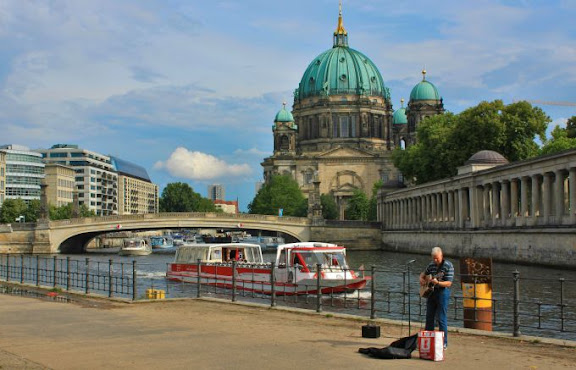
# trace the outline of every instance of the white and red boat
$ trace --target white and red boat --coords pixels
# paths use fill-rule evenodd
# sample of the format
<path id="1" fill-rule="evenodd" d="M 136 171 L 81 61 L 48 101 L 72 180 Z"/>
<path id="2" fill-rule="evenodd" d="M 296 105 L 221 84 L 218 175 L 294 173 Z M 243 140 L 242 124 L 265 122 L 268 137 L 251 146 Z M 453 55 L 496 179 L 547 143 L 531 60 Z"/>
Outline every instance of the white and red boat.
<path id="1" fill-rule="evenodd" d="M 318 242 L 303 242 L 282 245 L 278 246 L 274 268 L 271 263 L 263 261 L 260 245 L 243 243 L 185 245 L 180 247 L 176 253 L 174 262 L 168 265 L 167 278 L 174 281 L 197 283 L 199 277 L 201 284 L 213 285 L 230 288 L 235 284 L 237 289 L 271 294 L 271 274 L 274 273 L 274 291 L 279 295 L 316 294 L 318 290 L 318 266 L 320 270 L 320 291 L 325 294 L 334 293 L 351 292 L 365 287 L 369 278 L 359 275 L 349 268 L 346 258 L 346 248 L 334 244 Z M 200 266 L 200 278 L 198 274 L 198 266 Z"/>

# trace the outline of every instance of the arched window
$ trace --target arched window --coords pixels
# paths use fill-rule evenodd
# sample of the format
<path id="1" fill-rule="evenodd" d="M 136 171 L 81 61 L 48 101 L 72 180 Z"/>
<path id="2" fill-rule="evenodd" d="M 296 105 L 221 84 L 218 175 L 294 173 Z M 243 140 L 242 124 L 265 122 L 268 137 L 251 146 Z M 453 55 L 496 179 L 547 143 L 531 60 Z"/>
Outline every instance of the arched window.
<path id="1" fill-rule="evenodd" d="M 284 135 L 280 138 L 280 150 L 286 151 L 289 150 L 289 140 L 288 136 Z"/>

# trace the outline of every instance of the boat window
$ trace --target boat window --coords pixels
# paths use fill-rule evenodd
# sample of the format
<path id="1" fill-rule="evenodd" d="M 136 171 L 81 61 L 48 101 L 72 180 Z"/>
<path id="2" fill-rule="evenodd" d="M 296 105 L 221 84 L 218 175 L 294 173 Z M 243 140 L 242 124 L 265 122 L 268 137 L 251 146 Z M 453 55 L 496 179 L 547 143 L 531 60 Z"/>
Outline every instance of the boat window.
<path id="1" fill-rule="evenodd" d="M 347 268 L 347 266 L 344 254 L 340 252 L 318 252 L 304 251 L 298 252 L 308 267 L 315 270 L 317 264 L 321 264 L 323 268 L 335 268 L 340 269 Z"/>
<path id="2" fill-rule="evenodd" d="M 195 263 L 198 259 L 205 260 L 206 256 L 207 248 L 181 248 L 178 250 L 177 263 Z"/>
<path id="3" fill-rule="evenodd" d="M 211 250 L 210 260 L 217 261 L 222 261 L 222 248 L 215 248 Z"/>

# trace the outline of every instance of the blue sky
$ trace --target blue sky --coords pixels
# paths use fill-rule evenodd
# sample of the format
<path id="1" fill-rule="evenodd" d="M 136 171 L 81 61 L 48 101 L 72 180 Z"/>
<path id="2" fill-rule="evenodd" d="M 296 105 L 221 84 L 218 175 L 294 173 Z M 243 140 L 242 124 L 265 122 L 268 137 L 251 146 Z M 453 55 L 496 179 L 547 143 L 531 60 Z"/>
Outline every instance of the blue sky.
<path id="1" fill-rule="evenodd" d="M 272 120 L 284 101 L 291 105 L 293 92 L 308 64 L 320 53 L 330 48 L 338 14 L 338 0 L 291 1 L 249 0 L 240 1 L 198 0 L 4 0 L 0 1 L 0 144 L 21 144 L 37 149 L 59 143 L 77 144 L 87 149 L 116 156 L 146 167 L 153 181 L 163 187 L 171 181 L 185 181 L 204 196 L 208 183 L 224 183 L 228 200 L 239 198 L 242 210 L 253 199 L 255 182 L 262 178 L 261 160 L 272 153 Z M 411 88 L 420 81 L 423 65 L 428 70 L 427 79 L 436 84 L 448 110 L 457 112 L 486 100 L 502 99 L 507 103 L 522 99 L 576 102 L 576 0 L 525 0 L 431 1 L 345 0 L 343 4 L 344 24 L 349 33 L 349 44 L 374 60 L 391 92 L 394 108 L 400 107 L 400 98 L 408 98 Z M 576 107 L 542 106 L 557 125 L 576 113 Z"/>

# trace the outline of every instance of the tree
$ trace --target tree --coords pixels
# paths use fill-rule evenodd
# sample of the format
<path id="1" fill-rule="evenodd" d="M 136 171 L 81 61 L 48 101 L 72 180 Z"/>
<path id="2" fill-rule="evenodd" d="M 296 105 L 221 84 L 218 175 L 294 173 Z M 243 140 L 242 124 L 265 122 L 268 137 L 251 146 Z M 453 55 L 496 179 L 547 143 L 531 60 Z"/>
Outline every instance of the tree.
<path id="1" fill-rule="evenodd" d="M 369 207 L 368 220 L 371 221 L 377 221 L 377 205 L 378 195 L 377 195 L 379 190 L 383 185 L 383 180 L 379 180 L 373 184 L 372 195 L 369 202 Z"/>
<path id="2" fill-rule="evenodd" d="M 73 212 L 73 203 L 68 203 L 58 207 L 50 204 L 49 211 L 49 219 L 54 220 L 71 219 Z M 95 212 L 91 210 L 83 203 L 79 208 L 79 217 L 92 217 L 96 216 Z"/>
<path id="3" fill-rule="evenodd" d="M 0 212 L 0 221 L 3 223 L 14 223 L 19 216 L 24 216 L 27 223 L 32 221 L 27 217 L 28 206 L 25 201 L 20 198 L 15 199 L 6 199 L 2 204 Z"/>
<path id="4" fill-rule="evenodd" d="M 248 204 L 249 213 L 254 214 L 259 214 L 278 215 L 279 209 L 283 209 L 283 215 L 290 216 L 297 216 L 301 217 L 306 216 L 307 203 L 296 181 L 289 175 L 276 175 L 271 178 L 269 182 L 263 185 L 249 205 Z"/>
<path id="5" fill-rule="evenodd" d="M 216 208 L 211 200 L 204 198 L 199 194 L 195 192 L 191 186 L 185 183 L 179 182 L 174 183 L 170 183 L 163 189 L 159 203 L 160 212 L 215 212 Z"/>
<path id="6" fill-rule="evenodd" d="M 351 198 L 349 199 L 345 214 L 345 218 L 348 220 L 359 220 L 366 221 L 368 220 L 369 208 L 370 207 L 368 198 L 364 192 L 360 190 L 355 190 Z"/>
<path id="7" fill-rule="evenodd" d="M 417 143 L 405 150 L 396 150 L 393 155 L 394 163 L 407 179 L 419 184 L 455 175 L 459 166 L 463 165 L 468 158 L 480 150 L 493 150 L 500 153 L 510 161 L 516 161 L 529 158 L 539 154 L 538 146 L 534 140 L 538 136 L 544 142 L 546 128 L 551 119 L 539 108 L 531 106 L 528 102 L 523 101 L 506 105 L 499 99 L 492 102 L 483 102 L 456 115 L 448 113 L 427 118 L 420 123 L 417 129 Z"/>
<path id="8" fill-rule="evenodd" d="M 321 200 L 322 212 L 323 218 L 329 220 L 333 220 L 338 219 L 339 215 L 338 208 L 334 199 L 330 194 L 323 194 L 320 196 Z"/>
<path id="9" fill-rule="evenodd" d="M 571 116 L 567 121 L 567 128 L 566 126 L 567 133 L 567 137 L 570 138 L 576 138 L 576 116 Z"/>
<path id="10" fill-rule="evenodd" d="M 576 148 L 576 137 L 569 137 L 569 133 L 568 129 L 563 129 L 558 126 L 556 126 L 551 134 L 552 138 L 546 142 L 544 146 L 541 149 L 541 153 L 542 155 L 554 153 L 570 149 Z"/>

